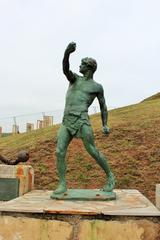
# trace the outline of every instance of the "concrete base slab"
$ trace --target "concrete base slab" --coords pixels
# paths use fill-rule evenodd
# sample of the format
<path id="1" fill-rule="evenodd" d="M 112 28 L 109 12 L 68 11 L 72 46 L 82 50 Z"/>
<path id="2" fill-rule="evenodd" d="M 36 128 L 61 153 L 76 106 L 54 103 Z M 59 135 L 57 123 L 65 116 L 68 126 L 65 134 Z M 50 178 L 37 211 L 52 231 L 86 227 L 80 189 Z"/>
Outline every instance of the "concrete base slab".
<path id="1" fill-rule="evenodd" d="M 104 201 L 115 200 L 116 198 L 116 193 L 114 192 L 105 192 L 100 190 L 82 189 L 68 189 L 65 193 L 59 194 L 55 194 L 54 191 L 51 195 L 52 200 L 53 199 L 60 200 L 69 200 L 73 201 L 77 200 L 82 201 Z"/>
<path id="2" fill-rule="evenodd" d="M 52 214 L 87 215 L 101 215 L 122 216 L 160 216 L 160 211 L 145 197 L 137 190 L 114 190 L 116 196 L 116 200 L 108 201 L 74 201 L 54 200 L 50 198 L 52 191 L 35 190 L 24 195 L 20 197 L 5 203 L 0 204 L 0 212 L 3 213 L 11 212 L 18 213 L 35 213 Z"/>

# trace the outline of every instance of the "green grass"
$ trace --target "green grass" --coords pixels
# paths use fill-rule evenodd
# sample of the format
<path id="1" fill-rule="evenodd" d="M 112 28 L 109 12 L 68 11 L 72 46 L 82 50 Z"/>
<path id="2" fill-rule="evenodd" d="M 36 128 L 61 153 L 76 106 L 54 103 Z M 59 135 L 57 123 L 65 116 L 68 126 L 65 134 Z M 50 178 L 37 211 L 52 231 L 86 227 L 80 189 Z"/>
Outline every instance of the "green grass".
<path id="1" fill-rule="evenodd" d="M 158 92 L 158 93 L 151 96 L 143 100 L 142 102 L 147 101 L 149 101 L 159 99 L 160 101 L 160 92 Z"/>

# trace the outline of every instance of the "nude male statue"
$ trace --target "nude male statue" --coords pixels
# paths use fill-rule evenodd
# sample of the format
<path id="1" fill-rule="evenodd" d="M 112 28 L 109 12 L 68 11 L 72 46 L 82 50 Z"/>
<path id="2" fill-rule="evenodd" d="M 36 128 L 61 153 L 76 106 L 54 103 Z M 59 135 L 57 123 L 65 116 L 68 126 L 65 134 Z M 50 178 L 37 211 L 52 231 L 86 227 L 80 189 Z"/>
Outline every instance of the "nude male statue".
<path id="1" fill-rule="evenodd" d="M 56 152 L 57 160 L 57 167 L 59 178 L 59 183 L 57 188 L 52 194 L 60 194 L 66 192 L 67 188 L 65 176 L 66 172 L 66 166 L 65 157 L 68 146 L 73 137 L 80 137 L 87 151 L 96 161 L 99 165 L 104 171 L 108 180 L 102 189 L 103 191 L 107 192 L 111 192 L 115 185 L 115 179 L 113 174 L 111 171 L 106 157 L 97 150 L 94 142 L 94 138 L 88 115 L 88 109 L 91 104 L 97 96 L 100 106 L 102 123 L 103 127 L 103 132 L 108 135 L 109 131 L 109 127 L 107 125 L 107 120 L 108 114 L 104 96 L 103 88 L 100 84 L 96 83 L 93 79 L 93 75 L 97 68 L 97 64 L 95 60 L 91 58 L 84 58 L 81 63 L 79 71 L 83 76 L 78 75 L 74 73 L 70 70 L 69 61 L 70 54 L 76 50 L 76 44 L 73 42 L 71 42 L 66 49 L 64 54 L 63 63 L 63 72 L 67 78 L 69 82 L 69 86 L 66 97 L 66 101 L 64 113 L 63 121 L 58 133 L 58 139 Z"/>

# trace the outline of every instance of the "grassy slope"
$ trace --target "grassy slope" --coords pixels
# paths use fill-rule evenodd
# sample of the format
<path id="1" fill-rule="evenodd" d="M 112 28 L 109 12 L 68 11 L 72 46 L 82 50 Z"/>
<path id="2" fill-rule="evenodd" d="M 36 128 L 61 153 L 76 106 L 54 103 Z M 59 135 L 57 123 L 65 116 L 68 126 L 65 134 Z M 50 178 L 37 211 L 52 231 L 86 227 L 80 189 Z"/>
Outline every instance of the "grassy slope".
<path id="1" fill-rule="evenodd" d="M 160 92 L 158 92 L 158 93 L 151 96 L 143 100 L 142 102 L 147 101 L 158 99 L 160 99 Z"/>
<path id="2" fill-rule="evenodd" d="M 117 109 L 110 111 L 109 118 L 109 124 L 112 130 L 108 138 L 101 132 L 101 123 L 99 114 L 94 115 L 91 120 L 94 130 L 97 148 L 105 154 L 108 158 L 113 171 L 117 179 L 117 183 L 116 188 L 135 188 L 139 190 L 149 198 L 153 203 L 155 199 L 155 184 L 160 182 L 160 99 L 149 101 L 145 101 L 139 104 Z M 18 150 L 27 149 L 30 151 L 30 159 L 29 163 L 35 168 L 35 182 L 36 188 L 51 189 L 55 187 L 58 180 L 56 173 L 55 155 L 56 141 L 56 133 L 59 126 L 54 126 L 48 128 L 18 135 L 5 137 L 0 139 L 0 154 L 10 157 L 15 157 Z M 87 188 L 98 188 L 102 186 L 105 180 L 103 171 L 99 167 L 84 149 L 83 145 L 80 139 L 74 139 L 71 143 L 67 155 L 67 173 L 68 187 Z"/>

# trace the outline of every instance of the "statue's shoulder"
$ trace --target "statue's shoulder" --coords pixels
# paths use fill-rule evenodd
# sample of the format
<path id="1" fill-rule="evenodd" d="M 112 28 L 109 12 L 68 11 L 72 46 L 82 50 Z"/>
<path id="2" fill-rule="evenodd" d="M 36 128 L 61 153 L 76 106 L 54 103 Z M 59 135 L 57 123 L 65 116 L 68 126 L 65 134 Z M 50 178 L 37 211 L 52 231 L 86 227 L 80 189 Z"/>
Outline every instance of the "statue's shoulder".
<path id="1" fill-rule="evenodd" d="M 103 90 L 103 88 L 101 84 L 96 82 L 96 81 L 93 80 L 94 85 L 98 92 L 102 92 Z"/>

